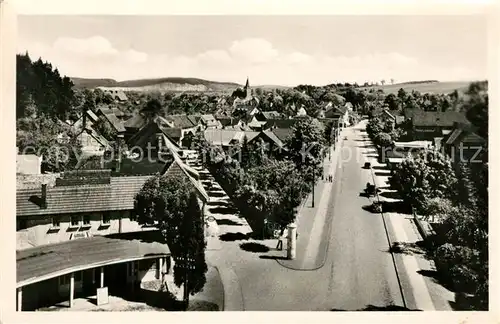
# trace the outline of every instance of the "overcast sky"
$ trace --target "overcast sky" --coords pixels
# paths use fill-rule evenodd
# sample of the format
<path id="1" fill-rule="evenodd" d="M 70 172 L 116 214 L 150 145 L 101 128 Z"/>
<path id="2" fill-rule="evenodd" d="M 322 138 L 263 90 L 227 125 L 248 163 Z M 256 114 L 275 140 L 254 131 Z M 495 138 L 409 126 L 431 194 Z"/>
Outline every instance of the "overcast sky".
<path id="1" fill-rule="evenodd" d="M 75 77 L 110 78 L 118 80 L 163 77 L 197 77 L 217 81 L 230 81 L 243 83 L 248 75 L 252 84 L 296 85 L 305 83 L 320 85 L 336 82 L 358 82 L 388 80 L 392 78 L 397 82 L 434 79 L 445 81 L 487 79 L 487 20 L 480 16 L 18 16 L 18 52 L 28 51 L 32 59 L 42 58 L 52 63 L 62 74 Z"/>

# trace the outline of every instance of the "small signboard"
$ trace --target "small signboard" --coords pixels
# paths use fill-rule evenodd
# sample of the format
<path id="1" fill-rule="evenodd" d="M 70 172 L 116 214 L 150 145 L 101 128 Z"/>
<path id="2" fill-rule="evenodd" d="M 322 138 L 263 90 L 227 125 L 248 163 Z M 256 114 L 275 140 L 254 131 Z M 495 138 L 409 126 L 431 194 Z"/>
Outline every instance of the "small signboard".
<path id="1" fill-rule="evenodd" d="M 108 288 L 109 287 L 105 287 L 101 288 L 98 288 L 97 291 L 97 304 L 98 306 L 102 305 L 107 304 L 109 303 Z"/>

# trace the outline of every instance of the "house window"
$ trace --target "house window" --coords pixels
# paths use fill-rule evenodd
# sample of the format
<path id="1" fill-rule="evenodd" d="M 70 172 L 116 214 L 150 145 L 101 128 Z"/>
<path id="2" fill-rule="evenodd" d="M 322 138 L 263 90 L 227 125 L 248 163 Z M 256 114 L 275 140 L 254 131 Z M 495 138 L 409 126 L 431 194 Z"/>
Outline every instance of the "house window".
<path id="1" fill-rule="evenodd" d="M 110 224 L 111 216 L 109 212 L 107 213 L 103 213 L 102 216 L 101 223 L 104 225 L 108 225 Z"/>
<path id="2" fill-rule="evenodd" d="M 52 228 L 60 228 L 60 218 L 56 216 L 52 217 Z"/>
<path id="3" fill-rule="evenodd" d="M 90 224 L 90 217 L 91 219 L 90 215 L 84 215 L 83 218 L 83 225 L 85 226 L 89 226 Z"/>
<path id="4" fill-rule="evenodd" d="M 71 227 L 79 227 L 80 225 L 80 217 L 78 216 L 71 216 Z"/>

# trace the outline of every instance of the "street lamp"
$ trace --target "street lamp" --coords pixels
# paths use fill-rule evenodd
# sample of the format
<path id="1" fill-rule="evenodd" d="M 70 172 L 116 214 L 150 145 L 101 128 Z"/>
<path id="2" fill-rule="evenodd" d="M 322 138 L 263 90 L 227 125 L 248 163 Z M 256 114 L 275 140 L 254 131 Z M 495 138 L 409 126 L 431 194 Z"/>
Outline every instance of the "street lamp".
<path id="1" fill-rule="evenodd" d="M 315 189 L 314 191 L 315 187 L 315 176 L 314 171 L 315 171 L 313 167 L 312 171 L 313 175 L 312 173 L 312 208 L 314 208 L 314 203 L 315 199 L 314 197 Z"/>

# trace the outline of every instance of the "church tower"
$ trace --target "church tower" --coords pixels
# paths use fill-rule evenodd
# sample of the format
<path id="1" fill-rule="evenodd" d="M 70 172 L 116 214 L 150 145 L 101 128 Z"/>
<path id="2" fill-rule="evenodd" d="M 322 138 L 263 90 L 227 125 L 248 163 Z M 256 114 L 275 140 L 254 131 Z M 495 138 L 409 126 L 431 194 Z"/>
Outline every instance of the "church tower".
<path id="1" fill-rule="evenodd" d="M 246 83 L 244 89 L 246 96 L 247 99 L 251 97 L 251 91 L 249 83 L 249 78 L 247 77 Z"/>

